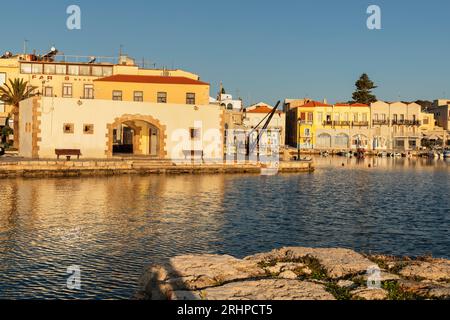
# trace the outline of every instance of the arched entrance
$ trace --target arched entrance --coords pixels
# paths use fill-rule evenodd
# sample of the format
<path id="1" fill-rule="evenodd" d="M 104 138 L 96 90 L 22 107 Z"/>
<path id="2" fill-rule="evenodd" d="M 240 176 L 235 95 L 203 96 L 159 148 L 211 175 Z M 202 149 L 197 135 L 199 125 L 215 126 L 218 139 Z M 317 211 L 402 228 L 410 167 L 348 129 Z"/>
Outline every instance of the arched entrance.
<path id="1" fill-rule="evenodd" d="M 166 127 L 161 125 L 159 121 L 150 116 L 136 115 L 126 115 L 115 119 L 115 121 L 107 126 L 107 157 L 120 156 L 146 156 L 161 159 L 165 158 L 166 154 L 165 148 L 166 134 Z"/>
<path id="2" fill-rule="evenodd" d="M 344 133 L 339 133 L 335 138 L 335 148 L 343 148 L 345 149 L 349 147 L 349 140 L 350 140 L 348 135 Z"/>
<path id="3" fill-rule="evenodd" d="M 321 133 L 317 138 L 317 148 L 331 148 L 331 135 L 326 133 Z"/>

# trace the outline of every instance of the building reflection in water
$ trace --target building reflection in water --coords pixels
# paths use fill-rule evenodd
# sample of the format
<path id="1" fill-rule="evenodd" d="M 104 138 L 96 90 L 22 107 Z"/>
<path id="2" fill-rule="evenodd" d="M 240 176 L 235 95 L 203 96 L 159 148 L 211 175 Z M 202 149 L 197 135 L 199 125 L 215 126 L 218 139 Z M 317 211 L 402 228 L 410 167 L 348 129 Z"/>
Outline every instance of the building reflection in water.
<path id="1" fill-rule="evenodd" d="M 143 268 L 150 263 L 160 263 L 175 255 L 190 253 L 218 253 L 235 255 L 240 257 L 278 247 L 296 245 L 316 247 L 349 247 L 358 250 L 403 255 L 420 255 L 432 253 L 436 256 L 448 257 L 450 213 L 450 198 L 446 197 L 450 191 L 450 163 L 441 160 L 369 158 L 363 161 L 334 157 L 317 159 L 318 170 L 314 174 L 284 175 L 269 177 L 254 175 L 119 176 L 115 177 L 59 179 L 11 179 L 3 181 L 0 197 L 0 298 L 129 298 L 133 293 Z M 77 293 L 66 289 L 67 268 L 72 265 L 80 265 L 82 272 L 83 290 Z"/>

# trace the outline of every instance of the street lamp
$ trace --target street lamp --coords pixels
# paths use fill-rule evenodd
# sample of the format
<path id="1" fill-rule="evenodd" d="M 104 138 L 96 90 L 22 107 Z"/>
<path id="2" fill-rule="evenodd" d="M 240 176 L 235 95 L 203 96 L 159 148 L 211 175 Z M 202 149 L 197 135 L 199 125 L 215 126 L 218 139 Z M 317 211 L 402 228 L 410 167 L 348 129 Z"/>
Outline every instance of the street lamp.
<path id="1" fill-rule="evenodd" d="M 298 119 L 297 134 L 297 160 L 300 161 L 301 153 L 301 123 L 301 119 Z"/>

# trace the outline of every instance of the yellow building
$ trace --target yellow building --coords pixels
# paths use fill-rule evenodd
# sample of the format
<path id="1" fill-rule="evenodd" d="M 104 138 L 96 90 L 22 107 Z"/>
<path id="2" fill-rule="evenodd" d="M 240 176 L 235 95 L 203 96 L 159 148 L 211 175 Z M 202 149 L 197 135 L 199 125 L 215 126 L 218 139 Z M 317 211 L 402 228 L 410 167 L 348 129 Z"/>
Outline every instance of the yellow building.
<path id="1" fill-rule="evenodd" d="M 173 76 L 116 75 L 108 77 L 94 80 L 94 90 L 96 99 L 121 101 L 126 101 L 175 104 L 196 105 L 209 105 L 209 99 L 210 85 L 204 82 L 185 77 Z"/>
<path id="2" fill-rule="evenodd" d="M 199 76 L 183 70 L 149 69 L 140 68 L 133 59 L 126 56 L 119 57 L 117 61 L 113 58 L 101 58 L 57 55 L 57 50 L 52 50 L 49 54 L 40 56 L 32 54 L 24 54 L 16 55 L 6 54 L 0 57 L 0 85 L 7 83 L 11 80 L 16 78 L 23 79 L 28 82 L 30 86 L 36 87 L 35 92 L 46 97 L 54 97 L 84 99 L 95 99 L 94 80 L 120 74 L 123 75 L 146 76 L 182 77 L 194 80 L 199 80 Z M 11 111 L 11 106 L 7 106 L 0 102 L 0 120 L 5 119 Z M 203 101 L 202 97 L 197 98 Z"/>
<path id="3" fill-rule="evenodd" d="M 338 104 L 332 105 L 316 101 L 309 101 L 308 103 L 290 110 L 287 117 L 288 135 L 287 139 L 290 146 L 298 147 L 302 149 L 333 150 L 365 148 L 370 148 L 371 136 L 371 112 L 369 106 L 362 104 Z"/>

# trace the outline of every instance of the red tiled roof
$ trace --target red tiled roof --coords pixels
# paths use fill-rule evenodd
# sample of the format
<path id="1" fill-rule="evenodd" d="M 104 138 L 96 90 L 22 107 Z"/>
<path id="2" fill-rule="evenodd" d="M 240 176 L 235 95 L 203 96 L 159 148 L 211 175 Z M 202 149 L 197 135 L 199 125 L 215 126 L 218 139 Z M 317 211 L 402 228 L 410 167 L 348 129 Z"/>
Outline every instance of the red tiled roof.
<path id="1" fill-rule="evenodd" d="M 93 81 L 110 82 L 122 82 L 141 83 L 145 83 L 168 84 L 175 84 L 196 85 L 209 85 L 209 83 L 204 82 L 197 80 L 191 79 L 186 77 L 170 76 L 159 76 L 137 75 L 114 75 L 107 77 L 98 79 Z"/>
<path id="2" fill-rule="evenodd" d="M 313 101 L 311 101 L 301 106 L 300 107 L 300 108 L 307 107 L 331 107 L 331 105 L 323 103 L 324 102 Z"/>
<path id="3" fill-rule="evenodd" d="M 247 113 L 262 113 L 266 114 L 270 113 L 273 109 L 266 106 L 259 106 L 254 109 L 247 111 Z M 279 111 L 277 111 L 277 113 L 282 113 Z"/>
<path id="4" fill-rule="evenodd" d="M 369 107 L 368 105 L 359 103 L 350 104 L 346 103 L 338 103 L 334 105 L 337 107 Z"/>

